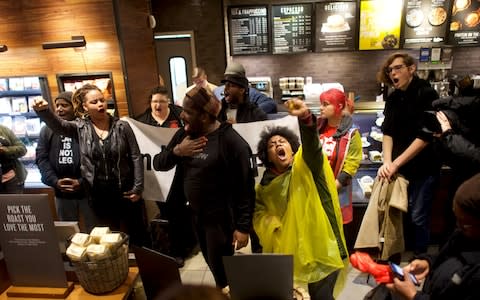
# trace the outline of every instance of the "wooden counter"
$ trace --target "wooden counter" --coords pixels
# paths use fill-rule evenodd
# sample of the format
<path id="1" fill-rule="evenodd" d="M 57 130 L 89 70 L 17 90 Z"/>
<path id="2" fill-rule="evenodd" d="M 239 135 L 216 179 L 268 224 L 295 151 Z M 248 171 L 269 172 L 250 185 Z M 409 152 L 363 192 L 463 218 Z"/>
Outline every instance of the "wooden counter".
<path id="1" fill-rule="evenodd" d="M 86 300 L 90 299 L 107 300 L 126 300 L 132 291 L 135 284 L 139 276 L 139 271 L 137 267 L 130 267 L 128 275 L 126 281 L 119 287 L 113 291 L 109 293 L 101 295 L 94 295 L 87 292 L 81 287 L 79 283 L 75 283 L 74 289 L 73 290 L 66 299 L 71 300 Z M 15 300 L 21 300 L 44 299 L 49 299 L 47 298 L 34 298 L 12 297 L 7 297 L 8 288 L 4 293 L 0 294 L 0 300 L 8 300 L 6 299 Z M 36 288 L 30 288 L 34 293 Z"/>

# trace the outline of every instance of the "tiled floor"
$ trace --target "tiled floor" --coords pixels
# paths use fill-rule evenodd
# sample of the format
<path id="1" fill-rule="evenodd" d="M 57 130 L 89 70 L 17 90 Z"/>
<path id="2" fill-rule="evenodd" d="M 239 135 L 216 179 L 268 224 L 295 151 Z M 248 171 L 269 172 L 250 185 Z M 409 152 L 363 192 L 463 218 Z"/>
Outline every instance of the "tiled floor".
<path id="1" fill-rule="evenodd" d="M 186 261 L 185 265 L 181 270 L 182 283 L 208 285 L 215 286 L 215 282 L 213 278 L 212 274 L 203 258 L 202 254 L 200 253 Z M 363 299 L 363 297 L 372 287 L 373 281 L 370 279 L 367 283 L 367 275 L 361 273 L 349 266 L 349 270 L 346 285 L 344 289 L 337 299 L 338 300 L 342 300 Z"/>
<path id="2" fill-rule="evenodd" d="M 182 283 L 208 285 L 215 286 L 215 282 L 211 273 L 201 253 L 200 253 L 186 261 L 185 265 L 181 270 Z M 372 287 L 371 283 L 374 284 L 371 279 L 367 283 L 367 275 L 362 273 L 350 267 L 345 288 L 336 300 L 342 300 L 363 299 L 363 297 Z"/>
<path id="3" fill-rule="evenodd" d="M 215 286 L 215 283 L 212 274 L 203 258 L 202 254 L 198 253 L 197 255 L 185 261 L 185 266 L 180 270 L 182 281 L 183 283 L 198 284 Z M 337 300 L 350 300 L 363 299 L 364 295 L 376 285 L 372 277 L 368 277 L 367 274 L 362 273 L 350 266 L 349 267 L 345 288 L 337 298 Z M 412 254 L 407 252 L 402 255 L 402 265 L 406 264 Z M 437 251 L 437 247 L 430 247 L 429 252 Z M 244 252 L 248 252 L 248 250 Z"/>

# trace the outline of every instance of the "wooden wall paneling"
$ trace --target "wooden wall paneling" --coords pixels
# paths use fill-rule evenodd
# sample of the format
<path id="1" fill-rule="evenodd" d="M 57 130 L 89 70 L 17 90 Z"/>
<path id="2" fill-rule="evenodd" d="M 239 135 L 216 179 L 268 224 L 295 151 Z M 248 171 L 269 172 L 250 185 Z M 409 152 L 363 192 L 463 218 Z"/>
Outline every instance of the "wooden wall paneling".
<path id="1" fill-rule="evenodd" d="M 131 0 L 127 1 L 115 0 L 113 2 L 119 39 L 122 46 L 122 51 L 124 75 L 126 79 L 127 96 L 129 100 L 129 110 L 131 116 L 137 116 L 144 112 L 149 106 L 148 101 L 149 91 L 159 83 L 156 57 L 154 45 L 153 30 L 149 25 L 148 20 L 150 13 L 149 3 L 144 0 Z"/>
<path id="2" fill-rule="evenodd" d="M 128 115 L 128 110 L 123 73 L 120 56 L 120 50 L 114 20 L 113 6 L 111 0 L 47 0 L 37 1 L 19 0 L 17 1 L 0 1 L 0 43 L 7 44 L 9 51 L 0 54 L 0 76 L 9 76 L 39 74 L 47 74 L 51 94 L 54 98 L 58 93 L 56 78 L 56 73 L 82 73 L 112 71 L 117 105 L 120 115 Z M 42 50 L 42 42 L 67 40 L 76 35 L 84 35 L 87 42 L 86 50 L 79 50 L 71 48 Z"/>

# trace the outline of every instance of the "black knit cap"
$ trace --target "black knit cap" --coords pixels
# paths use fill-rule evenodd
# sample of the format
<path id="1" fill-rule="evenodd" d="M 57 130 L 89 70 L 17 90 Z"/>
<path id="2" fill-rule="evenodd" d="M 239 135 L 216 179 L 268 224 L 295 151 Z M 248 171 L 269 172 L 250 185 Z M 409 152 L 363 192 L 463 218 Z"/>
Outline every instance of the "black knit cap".
<path id="1" fill-rule="evenodd" d="M 246 78 L 244 66 L 239 63 L 235 62 L 232 62 L 228 64 L 224 74 L 224 78 L 221 82 L 223 83 L 230 82 L 240 86 L 245 89 L 248 90 L 249 84 L 248 79 Z"/>

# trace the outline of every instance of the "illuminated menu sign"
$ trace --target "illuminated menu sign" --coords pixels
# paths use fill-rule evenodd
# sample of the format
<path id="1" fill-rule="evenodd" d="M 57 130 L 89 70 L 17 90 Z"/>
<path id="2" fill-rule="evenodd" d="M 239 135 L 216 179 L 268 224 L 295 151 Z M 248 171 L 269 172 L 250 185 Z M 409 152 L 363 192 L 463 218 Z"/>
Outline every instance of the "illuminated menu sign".
<path id="1" fill-rule="evenodd" d="M 454 0 L 452 8 L 451 16 L 450 29 L 448 43 L 452 45 L 461 46 L 472 46 L 480 44 L 480 1 L 466 0 Z"/>
<path id="2" fill-rule="evenodd" d="M 231 55 L 252 54 L 266 53 L 269 52 L 267 6 L 254 6 L 250 7 L 229 7 L 230 49 Z"/>
<path id="3" fill-rule="evenodd" d="M 361 0 L 360 5 L 359 45 L 359 50 L 395 49 L 399 48 L 402 12 L 403 4 L 403 0 Z"/>
<path id="4" fill-rule="evenodd" d="M 297 4 L 295 5 L 272 5 L 273 23 L 273 53 L 277 54 L 282 53 L 306 52 L 312 50 L 312 4 Z"/>
<path id="5" fill-rule="evenodd" d="M 450 0 L 408 0 L 405 4 L 404 41 L 404 48 L 418 48 L 428 46 L 434 46 L 444 44 L 446 37 L 446 32 L 448 24 L 448 10 L 450 6 Z"/>
<path id="6" fill-rule="evenodd" d="M 316 4 L 316 31 L 315 52 L 330 51 L 351 50 L 355 49 L 356 42 L 355 38 L 356 34 L 356 10 L 357 6 L 356 2 L 325 2 Z"/>

